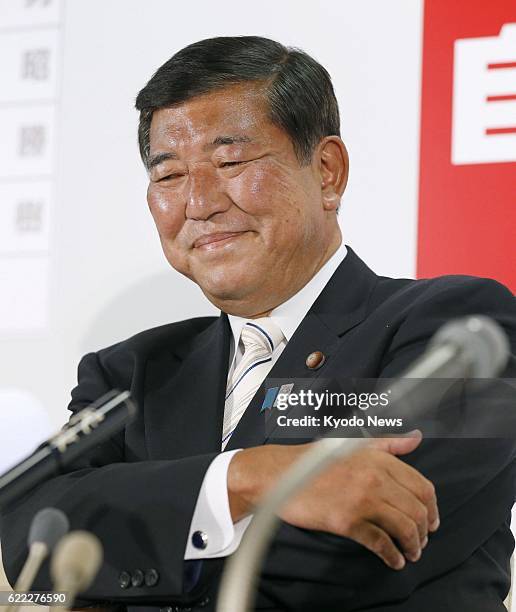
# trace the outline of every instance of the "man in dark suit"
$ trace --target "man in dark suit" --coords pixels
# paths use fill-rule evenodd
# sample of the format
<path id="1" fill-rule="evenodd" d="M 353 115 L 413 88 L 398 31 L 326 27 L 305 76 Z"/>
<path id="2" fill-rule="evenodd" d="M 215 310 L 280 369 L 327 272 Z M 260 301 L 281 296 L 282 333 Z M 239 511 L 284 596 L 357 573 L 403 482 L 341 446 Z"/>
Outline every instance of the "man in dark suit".
<path id="1" fill-rule="evenodd" d="M 83 358 L 69 408 L 74 413 L 112 388 L 129 389 L 140 408 L 138 418 L 118 434 L 3 512 L 1 534 L 6 573 L 13 583 L 26 556 L 26 528 L 37 510 L 51 504 L 66 511 L 72 527 L 92 530 L 104 544 L 105 560 L 93 585 L 80 597 L 84 605 L 98 602 L 174 610 L 213 609 L 224 558 L 236 549 L 257 503 L 311 443 L 282 442 L 266 423 L 262 408 L 269 381 L 302 379 L 306 389 L 322 390 L 327 379 L 395 377 L 421 354 L 435 331 L 449 319 L 475 313 L 491 316 L 506 329 L 513 351 L 516 345 L 516 308 L 509 290 L 492 280 L 458 276 L 416 281 L 376 276 L 342 240 L 336 215 L 348 176 L 348 157 L 339 133 L 338 109 L 328 73 L 308 55 L 256 36 L 203 40 L 180 51 L 161 67 L 138 96 L 140 152 L 149 173 L 148 201 L 167 259 L 174 268 L 197 283 L 222 315 L 188 320 L 149 330 Z M 380 440 L 329 468 L 283 509 L 281 527 L 264 565 L 257 610 L 457 611 L 490 612 L 501 610 L 510 584 L 509 560 L 514 546 L 509 524 L 514 495 L 514 439 L 421 439 L 421 435 Z M 50 588 L 47 565 L 38 576 L 38 588 Z M 513 355 L 504 375 L 516 374 Z"/>

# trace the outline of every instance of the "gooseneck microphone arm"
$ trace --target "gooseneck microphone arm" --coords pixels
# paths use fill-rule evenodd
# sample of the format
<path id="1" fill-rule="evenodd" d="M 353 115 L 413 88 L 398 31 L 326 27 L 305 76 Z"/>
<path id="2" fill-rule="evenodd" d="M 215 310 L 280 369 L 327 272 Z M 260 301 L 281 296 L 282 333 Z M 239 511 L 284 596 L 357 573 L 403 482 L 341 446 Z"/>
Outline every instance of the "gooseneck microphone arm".
<path id="1" fill-rule="evenodd" d="M 222 578 L 217 604 L 217 612 L 248 612 L 252 609 L 261 566 L 280 521 L 278 513 L 287 501 L 335 460 L 346 457 L 370 442 L 370 438 L 335 438 L 323 437 L 293 465 L 288 469 L 279 482 L 258 507 L 250 524 L 236 552 L 228 558 Z M 418 402 L 412 404 L 412 410 L 422 415 L 435 398 L 429 396 L 419 397 L 421 379 L 443 377 L 486 378 L 498 375 L 506 365 L 510 352 L 508 339 L 499 325 L 487 317 L 477 315 L 447 323 L 434 335 L 423 355 L 400 377 L 404 383 L 409 379 L 410 384 L 391 385 L 391 400 L 394 405 L 403 404 L 408 397 L 417 397 Z"/>
<path id="2" fill-rule="evenodd" d="M 112 390 L 90 405 L 73 415 L 58 433 L 45 442 L 31 455 L 0 476 L 0 509 L 9 504 L 45 480 L 60 473 L 72 461 L 86 451 L 122 429 L 124 425 L 134 417 L 137 410 L 127 391 Z"/>

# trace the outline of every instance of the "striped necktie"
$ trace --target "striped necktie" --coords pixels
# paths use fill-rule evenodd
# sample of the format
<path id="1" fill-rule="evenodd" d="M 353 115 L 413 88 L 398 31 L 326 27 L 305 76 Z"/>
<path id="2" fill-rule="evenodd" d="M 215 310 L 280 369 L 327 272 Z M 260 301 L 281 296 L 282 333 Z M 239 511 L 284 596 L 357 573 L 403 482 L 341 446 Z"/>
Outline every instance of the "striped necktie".
<path id="1" fill-rule="evenodd" d="M 247 321 L 241 331 L 240 342 L 243 349 L 243 354 L 240 361 L 229 378 L 226 393 L 223 427 L 222 450 L 224 449 L 248 405 L 268 373 L 272 366 L 272 354 L 284 338 L 283 334 L 276 324 L 268 317 Z"/>

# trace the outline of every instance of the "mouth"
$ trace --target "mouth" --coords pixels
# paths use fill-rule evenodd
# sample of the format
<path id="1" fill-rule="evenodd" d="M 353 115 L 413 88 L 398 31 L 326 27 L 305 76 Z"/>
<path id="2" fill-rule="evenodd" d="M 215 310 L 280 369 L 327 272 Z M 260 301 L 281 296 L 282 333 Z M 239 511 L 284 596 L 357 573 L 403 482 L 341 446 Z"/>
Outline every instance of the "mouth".
<path id="1" fill-rule="evenodd" d="M 248 232 L 246 231 L 241 231 L 239 232 L 225 232 L 208 234 L 200 237 L 192 244 L 194 249 L 210 250 L 221 247 Z"/>

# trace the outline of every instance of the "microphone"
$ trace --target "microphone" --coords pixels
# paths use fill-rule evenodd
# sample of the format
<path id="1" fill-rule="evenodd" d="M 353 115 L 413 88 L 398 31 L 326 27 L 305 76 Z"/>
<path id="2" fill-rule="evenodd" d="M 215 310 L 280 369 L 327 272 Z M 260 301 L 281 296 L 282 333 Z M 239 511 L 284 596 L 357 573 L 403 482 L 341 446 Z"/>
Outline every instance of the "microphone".
<path id="1" fill-rule="evenodd" d="M 28 537 L 28 542 L 29 554 L 16 583 L 13 590 L 25 592 L 29 591 L 36 576 L 43 562 L 58 542 L 69 531 L 69 522 L 66 516 L 62 511 L 55 508 L 46 508 L 39 511 L 34 517 L 31 524 Z M 20 607 L 18 605 L 8 606 L 7 612 L 13 612 Z"/>
<path id="2" fill-rule="evenodd" d="M 431 339 L 424 353 L 403 375 L 407 378 L 428 378 L 449 377 L 488 378 L 497 375 L 506 365 L 510 352 L 510 346 L 506 334 L 496 322 L 484 315 L 476 315 L 450 321 L 440 328 Z"/>
<path id="3" fill-rule="evenodd" d="M 73 415 L 60 431 L 41 445 L 29 456 L 0 476 L 0 508 L 6 506 L 45 480 L 59 473 L 76 458 L 123 428 L 125 424 L 135 417 L 137 409 L 128 391 L 112 390 L 90 405 Z"/>
<path id="4" fill-rule="evenodd" d="M 222 578 L 217 604 L 217 612 L 249 612 L 252 608 L 260 569 L 271 541 L 279 524 L 279 511 L 287 501 L 335 460 L 346 457 L 370 443 L 371 438 L 336 438 L 324 437 L 312 445 L 311 449 L 289 468 L 257 508 L 237 550 L 228 558 Z M 510 345 L 504 331 L 495 321 L 482 315 L 476 315 L 449 322 L 437 331 L 430 341 L 424 353 L 401 376 L 399 381 L 391 386 L 391 404 L 406 401 L 408 397 L 417 396 L 417 401 L 410 404 L 412 413 L 422 414 L 428 405 L 432 403 L 432 393 L 417 395 L 417 391 L 421 389 L 422 379 L 433 377 L 476 377 L 485 378 L 497 376 L 504 368 L 510 356 Z"/>
<path id="5" fill-rule="evenodd" d="M 390 403 L 400 411 L 414 412 L 413 407 L 417 405 L 417 410 L 421 414 L 438 399 L 442 398 L 449 384 L 445 379 L 474 379 L 478 390 L 501 372 L 507 363 L 510 353 L 510 346 L 507 336 L 500 326 L 491 319 L 483 315 L 475 315 L 450 321 L 439 329 L 430 340 L 424 353 L 407 369 L 398 382 L 390 386 Z M 426 384 L 429 379 L 433 381 L 432 385 Z"/>
<path id="6" fill-rule="evenodd" d="M 99 539 L 90 532 L 79 530 L 71 532 L 60 540 L 54 551 L 50 566 L 50 574 L 53 581 L 54 592 L 66 592 L 68 597 L 68 607 L 64 610 L 70 610 L 77 594 L 86 590 L 91 584 L 99 571 L 103 558 L 103 549 Z M 63 608 L 55 608 L 61 610 Z"/>

